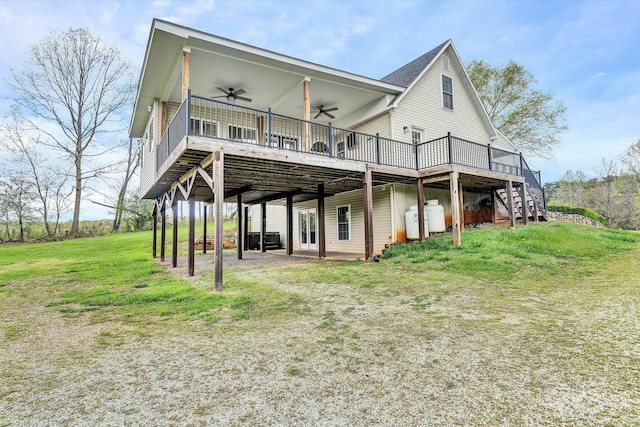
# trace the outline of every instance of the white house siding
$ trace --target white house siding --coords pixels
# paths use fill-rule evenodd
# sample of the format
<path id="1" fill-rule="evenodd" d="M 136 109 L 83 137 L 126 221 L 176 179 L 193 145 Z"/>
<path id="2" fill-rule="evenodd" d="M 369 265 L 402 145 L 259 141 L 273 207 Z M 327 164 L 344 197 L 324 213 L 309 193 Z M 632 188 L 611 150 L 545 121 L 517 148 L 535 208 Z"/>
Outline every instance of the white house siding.
<path id="1" fill-rule="evenodd" d="M 484 144 L 491 143 L 490 134 L 483 122 L 472 100 L 473 93 L 462 83 L 466 77 L 454 51 L 450 47 L 443 53 L 450 58 L 450 71 L 444 71 L 442 63 L 442 57 L 438 57 L 436 61 L 399 103 L 393 118 L 393 133 L 397 139 L 401 139 L 411 142 L 411 132 L 405 133 L 403 129 L 406 125 L 410 129 L 415 126 L 424 130 L 425 141 L 446 136 L 448 131 L 457 137 Z M 442 107 L 442 96 L 441 77 L 442 73 L 453 79 L 453 110 Z"/>
<path id="2" fill-rule="evenodd" d="M 162 136 L 161 131 L 161 126 L 158 108 L 158 104 L 157 101 L 154 105 L 146 126 L 145 135 L 150 137 L 147 141 L 144 137 L 141 140 L 142 144 L 141 151 L 142 149 L 141 156 L 142 164 L 140 174 L 140 194 L 143 195 L 151 188 L 155 181 L 156 163 L 156 148 Z M 150 131 L 150 127 L 152 118 L 153 120 L 153 132 Z"/>
<path id="3" fill-rule="evenodd" d="M 364 223 L 363 190 L 355 190 L 349 192 L 341 193 L 334 196 L 325 198 L 325 221 L 326 251 L 360 253 L 364 254 L 365 249 L 364 240 Z M 392 185 L 385 185 L 372 188 L 373 200 L 373 236 L 375 253 L 380 253 L 386 244 L 395 241 L 392 232 L 391 191 Z M 337 221 L 337 207 L 350 205 L 351 235 L 349 241 L 338 240 Z M 294 249 L 300 249 L 299 210 L 317 208 L 317 200 L 294 204 Z"/>
<path id="4" fill-rule="evenodd" d="M 389 122 L 387 114 L 383 114 L 356 127 L 353 129 L 359 132 L 374 135 L 378 133 L 382 136 L 390 136 L 389 126 Z"/>
<path id="5" fill-rule="evenodd" d="M 287 232 L 286 221 L 286 206 L 281 205 L 266 204 L 266 220 L 267 218 L 266 229 L 267 232 L 279 232 L 281 241 L 284 248 L 286 245 Z M 249 228 L 251 232 L 261 232 L 261 204 L 256 205 L 252 205 L 251 210 L 251 223 Z"/>

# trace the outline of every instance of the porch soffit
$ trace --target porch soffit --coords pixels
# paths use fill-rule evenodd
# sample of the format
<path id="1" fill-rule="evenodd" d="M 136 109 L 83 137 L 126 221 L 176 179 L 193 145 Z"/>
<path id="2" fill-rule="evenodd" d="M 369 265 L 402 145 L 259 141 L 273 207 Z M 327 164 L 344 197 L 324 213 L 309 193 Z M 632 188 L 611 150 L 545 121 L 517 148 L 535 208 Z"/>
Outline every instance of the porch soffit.
<path id="1" fill-rule="evenodd" d="M 338 70 L 215 36 L 164 21 L 154 20 L 139 84 L 139 88 L 130 130 L 131 137 L 139 137 L 143 134 L 149 115 L 147 108 L 155 98 L 165 101 L 181 102 L 181 55 L 184 47 L 191 50 L 190 79 L 192 94 L 208 97 L 222 95 L 215 87 L 242 89 L 247 90 L 246 96 L 253 99 L 252 103 L 243 105 L 261 109 L 273 107 L 275 112 L 296 117 L 302 117 L 302 80 L 306 77 L 311 78 L 311 96 L 312 118 L 317 105 L 328 107 L 336 106 L 340 108 L 334 122 L 337 126 L 348 127 L 349 123 L 341 123 L 340 119 L 368 105 L 377 105 L 379 100 L 400 93 L 404 88 L 382 81 Z"/>

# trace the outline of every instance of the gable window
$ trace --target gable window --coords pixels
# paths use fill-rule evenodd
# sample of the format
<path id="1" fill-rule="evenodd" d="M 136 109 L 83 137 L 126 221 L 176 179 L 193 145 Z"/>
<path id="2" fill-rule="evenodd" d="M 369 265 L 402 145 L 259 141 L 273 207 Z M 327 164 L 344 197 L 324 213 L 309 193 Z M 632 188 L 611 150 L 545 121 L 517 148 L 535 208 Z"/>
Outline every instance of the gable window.
<path id="1" fill-rule="evenodd" d="M 350 205 L 344 206 L 337 206 L 337 220 L 338 240 L 345 241 L 350 240 Z"/>
<path id="2" fill-rule="evenodd" d="M 453 85 L 452 78 L 448 77 L 449 76 L 442 75 L 442 93 L 443 107 L 448 109 L 453 110 Z"/>
<path id="3" fill-rule="evenodd" d="M 229 139 L 236 140 L 240 140 L 244 142 L 248 142 L 257 143 L 257 132 L 255 128 L 248 128 L 230 125 L 229 126 L 228 131 L 228 135 Z"/>

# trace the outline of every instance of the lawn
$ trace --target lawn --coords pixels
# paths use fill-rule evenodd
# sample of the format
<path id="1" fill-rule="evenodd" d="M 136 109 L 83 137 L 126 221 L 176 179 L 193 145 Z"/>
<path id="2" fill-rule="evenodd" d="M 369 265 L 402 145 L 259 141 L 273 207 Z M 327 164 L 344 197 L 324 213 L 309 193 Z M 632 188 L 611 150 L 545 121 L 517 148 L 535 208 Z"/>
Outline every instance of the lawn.
<path id="1" fill-rule="evenodd" d="M 225 268 L 223 293 L 214 293 L 212 270 L 188 279 L 169 274 L 150 255 L 150 233 L 134 233 L 50 243 L 0 246 L 0 425 L 30 424 L 57 425 L 506 425 L 634 425 L 640 417 L 640 234 L 557 222 L 519 226 L 515 232 L 499 227 L 465 230 L 462 247 L 452 247 L 450 234 L 432 238 L 423 243 L 393 247 L 379 263 L 356 261 L 310 261 L 293 265 L 267 264 L 253 268 Z"/>

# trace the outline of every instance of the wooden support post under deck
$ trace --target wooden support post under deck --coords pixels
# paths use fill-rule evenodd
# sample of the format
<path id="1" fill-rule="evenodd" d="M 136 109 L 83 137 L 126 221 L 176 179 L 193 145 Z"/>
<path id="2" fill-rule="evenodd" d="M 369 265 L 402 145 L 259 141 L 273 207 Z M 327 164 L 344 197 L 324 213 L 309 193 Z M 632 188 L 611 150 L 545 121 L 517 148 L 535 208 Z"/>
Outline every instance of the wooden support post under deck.
<path id="1" fill-rule="evenodd" d="M 266 206 L 267 206 L 265 202 L 264 202 L 262 203 L 261 204 L 261 225 L 260 240 L 260 244 L 261 252 L 266 252 L 266 224 L 267 220 L 266 213 Z"/>
<path id="2" fill-rule="evenodd" d="M 460 183 L 459 181 L 458 186 L 459 207 L 460 211 L 460 231 L 464 233 L 464 208 L 463 189 L 461 181 Z"/>
<path id="3" fill-rule="evenodd" d="M 177 267 L 178 247 L 178 203 L 177 196 L 174 196 L 172 207 L 173 216 L 172 225 L 172 267 Z"/>
<path id="4" fill-rule="evenodd" d="M 310 121 L 311 117 L 310 94 L 310 79 L 306 77 L 303 83 L 303 108 L 304 120 L 307 121 L 304 126 L 305 130 L 304 139 L 304 151 L 309 153 L 310 149 L 309 144 L 310 133 L 310 129 L 308 121 Z"/>
<path id="5" fill-rule="evenodd" d="M 364 190 L 364 228 L 365 250 L 365 260 L 370 259 L 373 255 L 374 246 L 373 241 L 373 206 L 372 183 L 372 172 L 368 165 L 364 174 L 363 188 Z"/>
<path id="6" fill-rule="evenodd" d="M 206 255 L 207 247 L 206 249 L 207 243 L 207 207 L 205 203 L 203 206 L 203 236 L 202 240 L 203 242 L 203 246 L 202 253 Z"/>
<path id="7" fill-rule="evenodd" d="M 161 263 L 165 261 L 166 234 L 166 204 L 164 201 L 161 208 L 161 238 L 160 257 Z"/>
<path id="8" fill-rule="evenodd" d="M 183 101 L 187 98 L 188 90 L 190 86 L 190 50 L 183 50 L 182 55 L 182 99 Z"/>
<path id="9" fill-rule="evenodd" d="M 498 198 L 497 191 L 492 189 L 491 194 L 491 219 L 492 223 L 496 224 L 498 221 L 498 209 L 497 204 Z"/>
<path id="10" fill-rule="evenodd" d="M 526 184 L 522 183 L 519 186 L 519 193 L 521 200 L 521 205 L 522 219 L 523 225 L 528 225 L 528 216 L 529 214 L 528 205 L 526 201 L 526 192 L 525 185 Z"/>
<path id="11" fill-rule="evenodd" d="M 152 219 L 153 220 L 152 225 L 152 232 L 153 236 L 152 247 L 152 254 L 153 258 L 157 258 L 157 213 L 158 215 L 157 209 L 157 205 L 155 205 L 153 210 Z"/>
<path id="12" fill-rule="evenodd" d="M 325 203 L 324 184 L 319 182 L 318 187 L 318 203 L 317 207 L 318 211 L 318 255 L 320 259 L 326 257 L 326 241 L 325 214 Z"/>
<path id="13" fill-rule="evenodd" d="M 216 291 L 221 291 L 223 283 L 223 216 L 224 194 L 224 153 L 217 151 L 214 153 L 213 168 L 214 188 L 215 211 L 214 215 L 215 227 L 214 260 L 214 283 Z"/>
<path id="14" fill-rule="evenodd" d="M 458 180 L 459 176 L 457 171 L 455 171 L 450 173 L 450 195 L 452 210 L 452 220 L 453 242 L 453 246 L 458 246 L 461 244 L 460 237 L 461 230 L 460 227 L 460 204 L 459 193 L 459 184 Z"/>
<path id="15" fill-rule="evenodd" d="M 243 253 L 243 216 L 242 199 L 242 195 L 238 193 L 237 198 L 237 236 L 236 243 L 237 255 L 237 259 L 242 259 Z"/>
<path id="16" fill-rule="evenodd" d="M 248 245 L 248 236 L 249 224 L 248 220 L 249 216 L 248 214 L 249 208 L 250 207 L 246 206 L 244 208 L 244 218 L 243 235 L 238 237 L 240 238 L 241 237 L 244 243 L 243 247 L 247 247 Z"/>
<path id="17" fill-rule="evenodd" d="M 293 255 L 293 196 L 289 193 L 286 198 L 286 222 L 287 236 L 286 249 L 289 256 Z"/>
<path id="18" fill-rule="evenodd" d="M 417 181 L 417 193 L 418 215 L 419 241 L 421 242 L 425 240 L 428 230 L 425 230 L 424 223 L 424 191 L 423 182 L 420 177 Z"/>
<path id="19" fill-rule="evenodd" d="M 534 222 L 539 222 L 539 212 L 537 200 L 534 198 L 533 198 L 534 220 Z"/>
<path id="20" fill-rule="evenodd" d="M 514 231 L 516 224 L 516 219 L 515 206 L 513 198 L 513 181 L 509 180 L 506 187 L 507 201 L 507 206 L 509 214 L 509 220 L 510 228 Z"/>
<path id="21" fill-rule="evenodd" d="M 188 276 L 194 276 L 195 272 L 195 194 L 192 193 L 188 200 L 188 213 L 189 217 L 188 222 Z"/>

